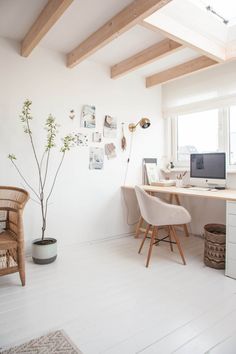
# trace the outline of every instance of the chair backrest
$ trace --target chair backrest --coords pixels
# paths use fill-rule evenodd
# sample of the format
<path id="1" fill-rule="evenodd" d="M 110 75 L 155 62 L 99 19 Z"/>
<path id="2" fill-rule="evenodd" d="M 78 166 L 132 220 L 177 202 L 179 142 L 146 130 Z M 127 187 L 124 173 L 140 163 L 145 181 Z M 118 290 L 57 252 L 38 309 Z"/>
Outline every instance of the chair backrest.
<path id="1" fill-rule="evenodd" d="M 135 190 L 140 210 L 142 218 L 149 224 L 157 226 L 168 225 L 172 225 L 185 224 L 191 222 L 191 217 L 187 210 L 181 206 L 172 205 L 167 203 L 156 197 L 151 196 L 147 193 L 139 186 L 135 186 Z"/>
<path id="2" fill-rule="evenodd" d="M 4 225 L 3 228 L 11 231 L 18 237 L 23 236 L 19 234 L 19 221 L 22 221 L 19 215 L 23 210 L 25 205 L 29 198 L 29 195 L 27 191 L 23 189 L 15 187 L 4 186 L 0 186 L 0 211 L 4 213 L 1 216 L 0 222 Z"/>
<path id="3" fill-rule="evenodd" d="M 0 186 L 0 210 L 15 209 L 13 210 L 23 209 L 25 205 L 29 198 L 29 195 L 27 191 L 23 189 L 17 187 L 5 186 Z"/>

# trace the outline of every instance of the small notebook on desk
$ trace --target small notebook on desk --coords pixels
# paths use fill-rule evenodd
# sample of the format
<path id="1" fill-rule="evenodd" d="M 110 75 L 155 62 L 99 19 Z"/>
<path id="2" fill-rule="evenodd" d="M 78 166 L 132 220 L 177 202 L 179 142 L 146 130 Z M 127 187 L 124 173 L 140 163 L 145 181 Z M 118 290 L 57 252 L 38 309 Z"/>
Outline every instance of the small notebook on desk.
<path id="1" fill-rule="evenodd" d="M 154 182 L 156 182 L 159 180 L 157 164 L 157 159 L 155 158 L 144 158 L 143 161 L 143 183 L 146 184 L 150 185 Z"/>

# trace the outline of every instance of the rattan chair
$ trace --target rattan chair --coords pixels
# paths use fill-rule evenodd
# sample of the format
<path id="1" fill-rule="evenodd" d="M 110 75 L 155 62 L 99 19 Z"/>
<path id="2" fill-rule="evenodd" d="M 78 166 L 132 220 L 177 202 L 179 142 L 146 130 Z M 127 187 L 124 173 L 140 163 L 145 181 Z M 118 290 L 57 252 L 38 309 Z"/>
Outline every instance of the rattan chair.
<path id="1" fill-rule="evenodd" d="M 25 271 L 24 248 L 24 242 L 23 221 L 22 216 L 24 207 L 29 198 L 28 192 L 23 189 L 6 186 L 0 186 L 0 222 L 1 226 L 0 231 L 0 276 L 16 272 L 19 272 L 22 285 L 23 287 L 25 284 Z"/>

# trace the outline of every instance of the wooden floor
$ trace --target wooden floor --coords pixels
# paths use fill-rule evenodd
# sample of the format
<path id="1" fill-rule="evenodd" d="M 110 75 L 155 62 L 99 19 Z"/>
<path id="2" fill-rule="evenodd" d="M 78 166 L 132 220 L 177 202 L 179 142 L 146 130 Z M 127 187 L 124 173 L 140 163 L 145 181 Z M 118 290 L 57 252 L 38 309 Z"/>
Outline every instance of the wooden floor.
<path id="1" fill-rule="evenodd" d="M 149 269 L 145 268 L 147 244 L 141 255 L 136 254 L 141 240 L 129 237 L 103 242 L 65 248 L 55 263 L 47 266 L 38 266 L 27 260 L 27 287 L 21 288 L 17 274 L 0 278 L 0 347 L 5 348 L 28 340 L 57 329 L 64 329 L 77 346 L 86 354 L 131 354 L 135 353 L 150 354 L 180 353 L 191 354 L 211 353 L 216 354 L 236 354 L 236 280 L 225 277 L 223 271 L 205 267 L 202 261 L 203 255 L 203 242 L 200 238 L 180 236 L 188 265 L 183 266 L 177 252 L 171 254 L 168 244 L 155 247 Z"/>

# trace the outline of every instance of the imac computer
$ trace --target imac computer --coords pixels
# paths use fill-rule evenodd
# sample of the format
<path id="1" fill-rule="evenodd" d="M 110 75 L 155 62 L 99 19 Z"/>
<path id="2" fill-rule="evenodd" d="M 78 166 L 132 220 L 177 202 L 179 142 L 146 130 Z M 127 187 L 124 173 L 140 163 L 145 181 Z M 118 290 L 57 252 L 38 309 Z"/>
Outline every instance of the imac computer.
<path id="1" fill-rule="evenodd" d="M 190 184 L 194 186 L 218 189 L 224 189 L 226 185 L 226 158 L 225 153 L 195 153 L 190 155 Z"/>

